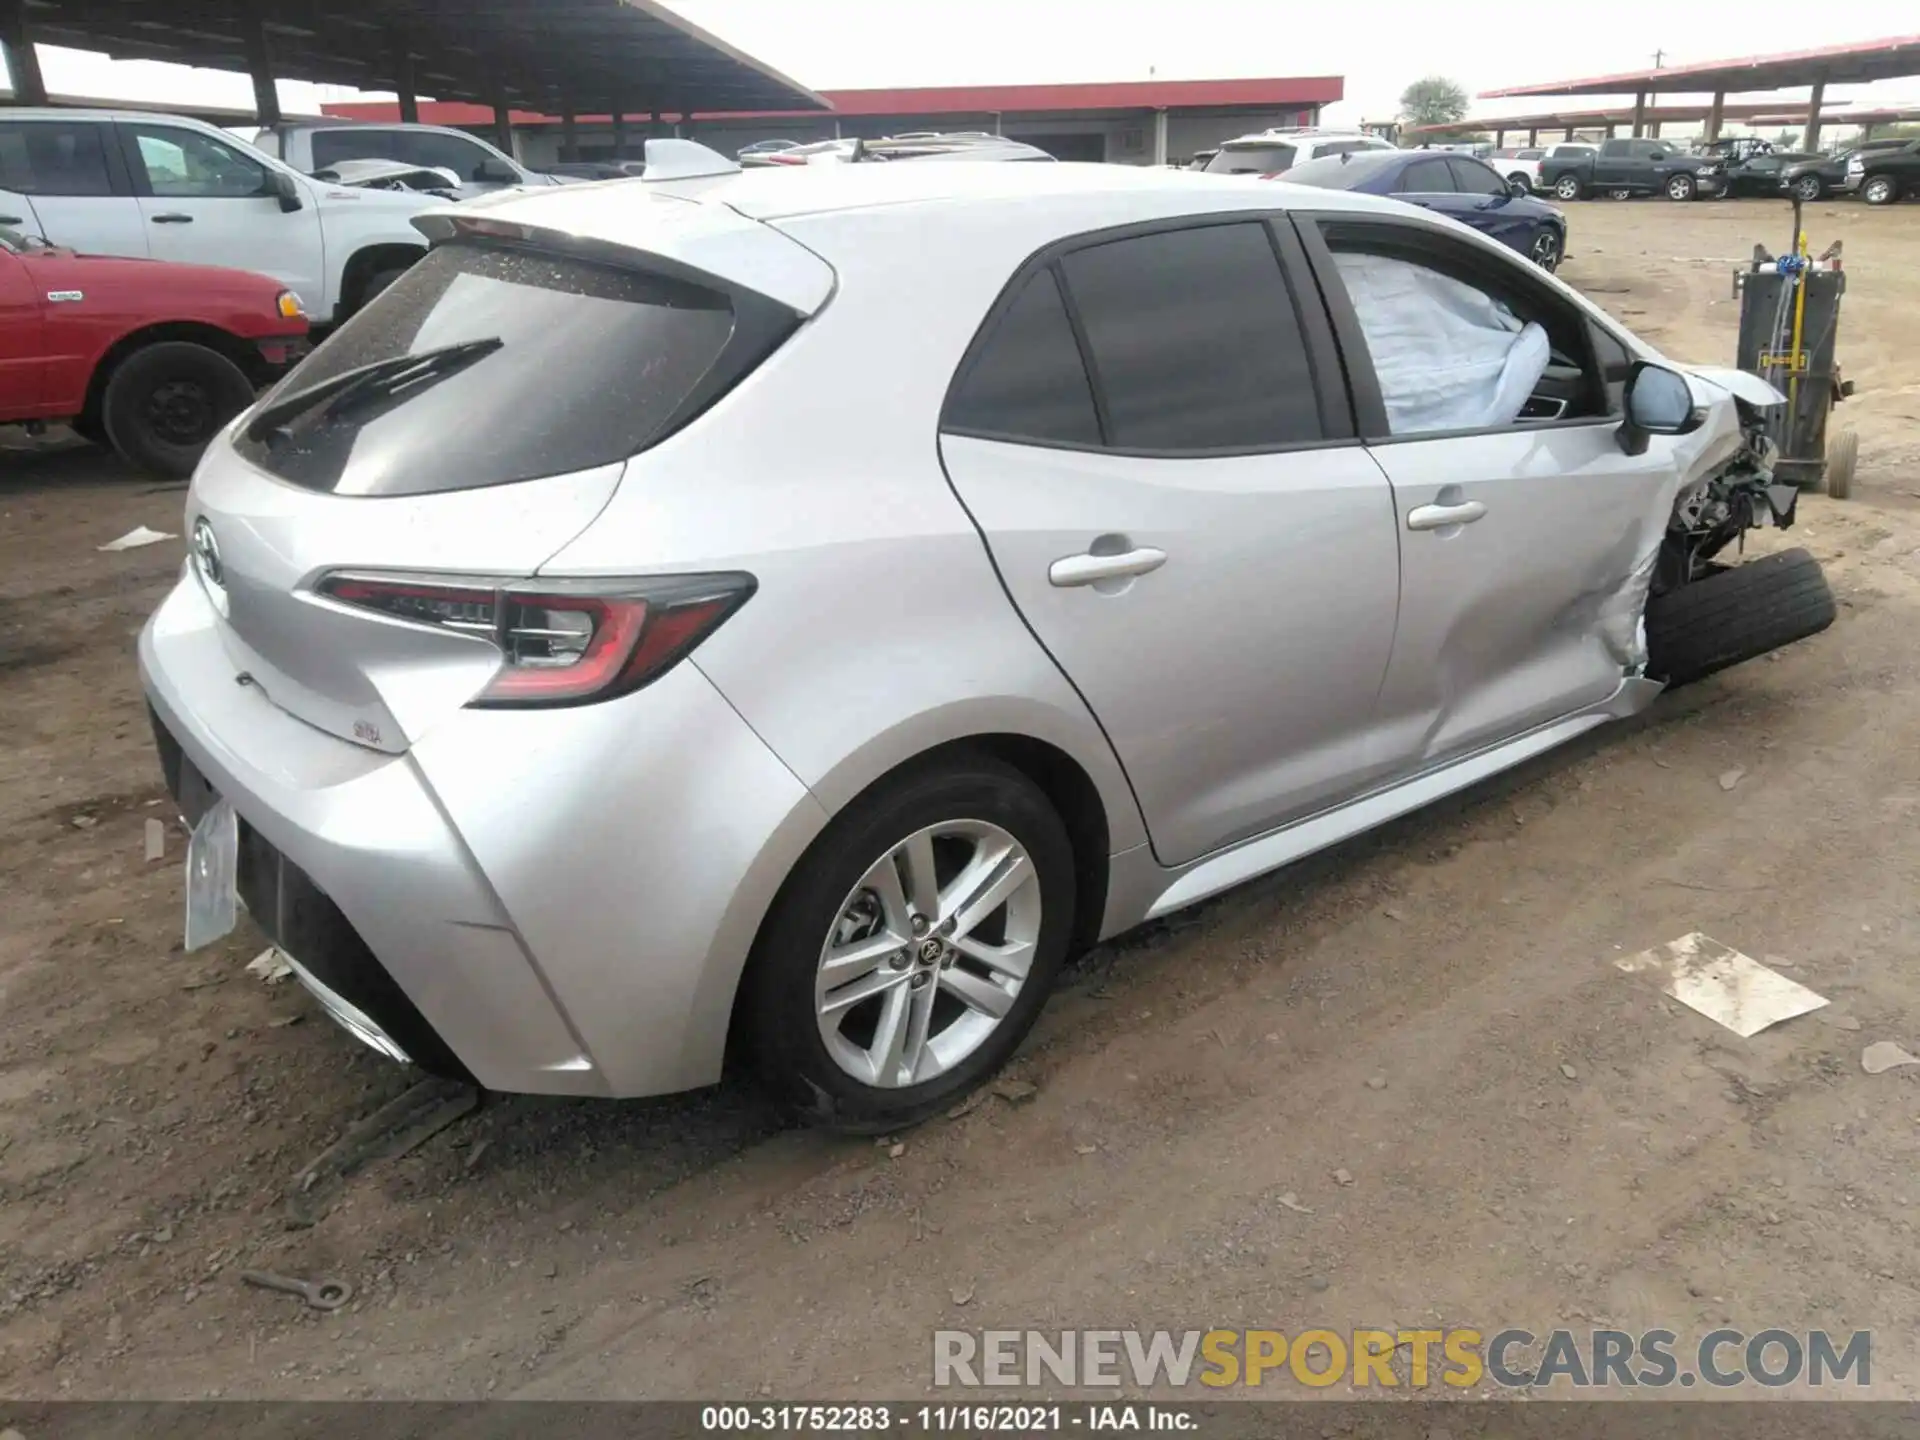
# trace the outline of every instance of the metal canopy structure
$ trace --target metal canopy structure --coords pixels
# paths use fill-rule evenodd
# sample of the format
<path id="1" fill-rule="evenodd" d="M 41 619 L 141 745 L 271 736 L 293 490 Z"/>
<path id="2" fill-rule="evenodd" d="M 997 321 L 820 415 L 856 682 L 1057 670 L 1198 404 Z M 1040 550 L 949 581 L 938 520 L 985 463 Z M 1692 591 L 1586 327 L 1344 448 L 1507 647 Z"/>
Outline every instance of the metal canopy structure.
<path id="1" fill-rule="evenodd" d="M 1826 86 L 1831 83 L 1865 83 L 1920 74 L 1920 34 L 1815 49 L 1658 68 L 1481 92 L 1480 99 L 1610 94 L 1635 96 L 1635 135 L 1642 134 L 1647 96 L 1668 93 L 1712 94 L 1714 100 L 1707 121 L 1707 138 L 1717 138 L 1727 94 L 1767 92 L 1787 88 L 1811 87 L 1811 95 L 1803 117 L 1808 148 L 1818 144 Z"/>
<path id="2" fill-rule="evenodd" d="M 259 120 L 270 125 L 280 117 L 273 81 L 287 79 L 396 92 L 404 112 L 415 112 L 419 94 L 489 105 L 502 115 L 514 105 L 569 114 L 588 109 L 617 113 L 671 109 L 681 112 L 827 108 L 817 94 L 686 21 L 654 0 L 0 0 L 0 34 L 21 103 L 46 103 L 33 45 L 41 42 L 105 53 L 115 59 L 152 60 L 250 73 L 254 83 Z"/>
<path id="3" fill-rule="evenodd" d="M 1508 134 L 1527 134 L 1529 145 L 1539 144 L 1538 136 L 1560 134 L 1571 140 L 1575 131 L 1601 131 L 1610 137 L 1617 128 L 1634 124 L 1634 109 L 1617 108 L 1569 109 L 1526 114 L 1463 119 L 1457 122 L 1408 128 L 1406 136 L 1434 139 L 1456 134 L 1493 133 L 1501 145 Z M 1665 124 L 1697 124 L 1714 118 L 1713 107 L 1705 105 L 1670 105 L 1644 109 L 1639 115 L 1647 134 L 1658 136 Z M 1805 123 L 1804 113 L 1780 121 L 1781 104 L 1776 101 L 1721 105 L 1719 119 L 1747 123 Z M 1830 109 L 1821 116 L 1825 123 L 1853 124 L 1860 119 L 1854 112 Z"/>

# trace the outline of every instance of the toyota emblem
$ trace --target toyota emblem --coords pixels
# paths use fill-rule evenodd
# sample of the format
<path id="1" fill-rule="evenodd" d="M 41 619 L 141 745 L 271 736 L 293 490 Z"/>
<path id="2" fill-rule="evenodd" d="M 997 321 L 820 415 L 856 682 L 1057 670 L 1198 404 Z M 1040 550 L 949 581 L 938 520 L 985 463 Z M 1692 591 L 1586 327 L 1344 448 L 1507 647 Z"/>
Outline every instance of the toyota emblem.
<path id="1" fill-rule="evenodd" d="M 197 519 L 192 532 L 192 549 L 197 566 L 204 580 L 212 587 L 224 589 L 224 574 L 217 540 L 209 521 L 204 517 Z"/>

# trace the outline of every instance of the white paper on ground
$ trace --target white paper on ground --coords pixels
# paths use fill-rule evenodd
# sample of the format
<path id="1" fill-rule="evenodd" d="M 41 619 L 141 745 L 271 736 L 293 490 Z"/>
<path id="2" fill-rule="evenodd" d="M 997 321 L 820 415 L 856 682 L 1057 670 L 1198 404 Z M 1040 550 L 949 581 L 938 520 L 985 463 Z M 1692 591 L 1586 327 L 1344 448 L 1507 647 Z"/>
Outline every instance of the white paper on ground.
<path id="1" fill-rule="evenodd" d="M 1822 1008 L 1830 1002 L 1808 988 L 1697 931 L 1652 949 L 1614 962 L 1626 974 L 1651 974 L 1663 980 L 1662 991 L 1746 1039 L 1781 1021 Z"/>
<path id="2" fill-rule="evenodd" d="M 142 525 L 120 537 L 96 548 L 101 552 L 119 552 L 142 547 L 163 541 L 178 538 L 170 533 L 156 531 Z"/>

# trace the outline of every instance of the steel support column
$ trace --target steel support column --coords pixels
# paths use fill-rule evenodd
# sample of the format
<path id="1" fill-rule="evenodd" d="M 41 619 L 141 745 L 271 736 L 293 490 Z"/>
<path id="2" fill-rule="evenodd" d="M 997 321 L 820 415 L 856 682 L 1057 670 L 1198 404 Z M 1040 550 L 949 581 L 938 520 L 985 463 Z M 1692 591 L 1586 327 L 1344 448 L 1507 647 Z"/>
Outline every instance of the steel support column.
<path id="1" fill-rule="evenodd" d="M 1817 151 L 1821 130 L 1821 109 L 1824 98 L 1825 80 L 1817 83 L 1812 87 L 1804 133 L 1801 138 L 1800 148 L 1808 152 Z"/>
<path id="2" fill-rule="evenodd" d="M 249 72 L 253 87 L 258 124 L 263 127 L 277 126 L 282 118 L 272 67 L 271 55 L 263 19 L 256 13 L 243 16 L 243 28 Z"/>
<path id="3" fill-rule="evenodd" d="M 45 106 L 49 101 L 35 46 L 26 28 L 23 0 L 0 0 L 0 51 L 4 57 L 13 92 L 13 102 L 18 105 Z"/>

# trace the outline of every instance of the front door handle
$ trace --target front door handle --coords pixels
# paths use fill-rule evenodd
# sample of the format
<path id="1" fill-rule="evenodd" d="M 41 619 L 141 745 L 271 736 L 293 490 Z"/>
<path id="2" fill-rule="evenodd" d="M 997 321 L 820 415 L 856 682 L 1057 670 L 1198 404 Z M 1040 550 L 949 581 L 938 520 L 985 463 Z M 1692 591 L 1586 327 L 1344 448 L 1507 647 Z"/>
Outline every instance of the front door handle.
<path id="1" fill-rule="evenodd" d="M 1421 531 L 1442 529 L 1447 527 L 1472 523 L 1484 517 L 1487 512 L 1486 504 L 1478 501 L 1468 501 L 1462 503 L 1447 505 L 1438 504 L 1416 507 L 1407 514 L 1407 525 L 1410 530 Z"/>
<path id="2" fill-rule="evenodd" d="M 23 217 L 10 215 L 0 215 L 0 225 L 17 226 L 24 223 Z"/>
<path id="3" fill-rule="evenodd" d="M 1085 553 L 1056 560 L 1049 568 L 1049 580 L 1052 585 L 1063 588 L 1089 585 L 1105 580 L 1144 575 L 1160 568 L 1168 558 L 1166 552 L 1156 548 L 1142 547 L 1118 554 L 1106 555 Z"/>
<path id="4" fill-rule="evenodd" d="M 156 214 L 152 219 L 155 224 L 180 224 L 193 223 L 194 217 L 188 214 L 176 212 Z"/>

